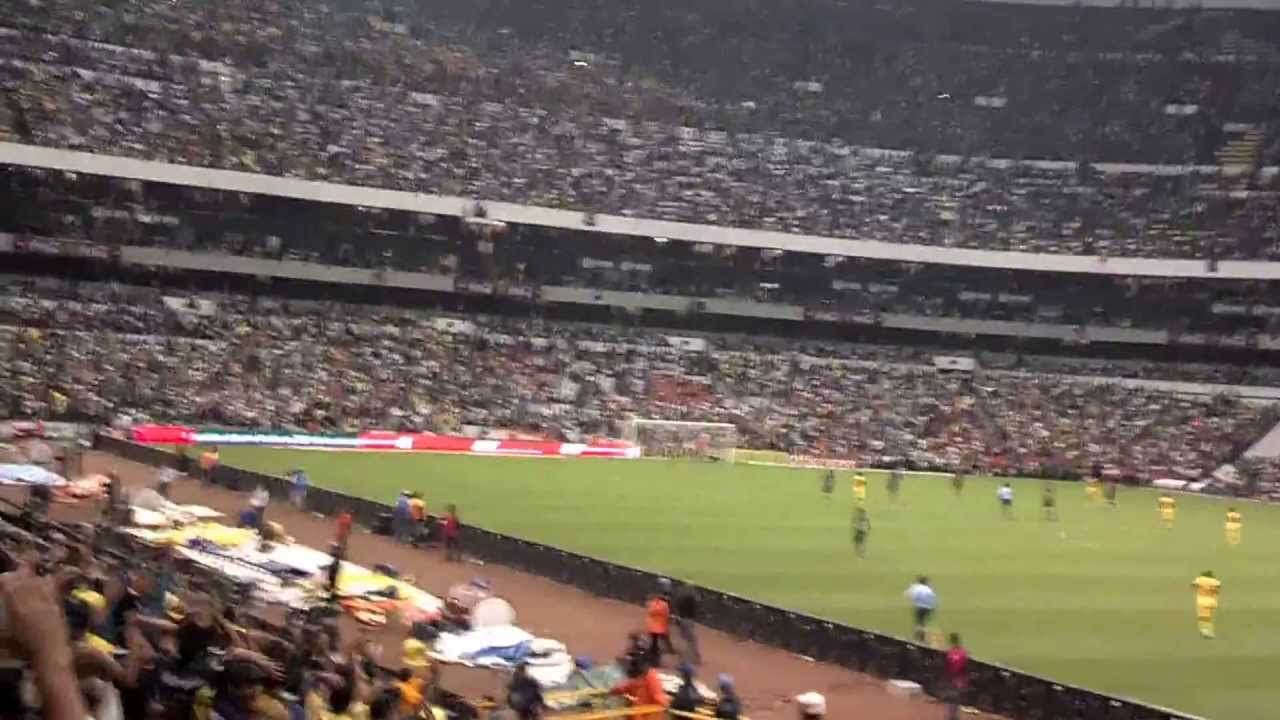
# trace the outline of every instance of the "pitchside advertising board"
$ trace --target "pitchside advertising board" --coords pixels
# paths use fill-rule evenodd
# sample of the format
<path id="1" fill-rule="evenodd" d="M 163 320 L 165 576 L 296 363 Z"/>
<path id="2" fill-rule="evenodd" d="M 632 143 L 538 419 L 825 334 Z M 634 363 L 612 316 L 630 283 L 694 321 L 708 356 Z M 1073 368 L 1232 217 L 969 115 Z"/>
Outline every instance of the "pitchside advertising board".
<path id="1" fill-rule="evenodd" d="M 130 437 L 135 443 L 157 445 L 180 445 L 259 446 L 362 451 L 413 451 L 504 456 L 551 457 L 594 457 L 632 459 L 641 457 L 641 449 L 634 444 L 617 440 L 597 439 L 584 443 L 571 443 L 533 439 L 480 439 L 455 435 L 374 431 L 352 434 L 319 434 L 272 431 L 204 429 L 172 425 L 140 425 L 130 429 Z"/>

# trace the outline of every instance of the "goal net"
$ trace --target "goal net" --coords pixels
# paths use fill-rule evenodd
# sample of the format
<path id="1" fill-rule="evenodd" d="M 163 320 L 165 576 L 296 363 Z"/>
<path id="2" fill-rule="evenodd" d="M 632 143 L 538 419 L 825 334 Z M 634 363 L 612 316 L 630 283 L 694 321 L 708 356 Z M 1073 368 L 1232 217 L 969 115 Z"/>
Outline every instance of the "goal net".
<path id="1" fill-rule="evenodd" d="M 733 424 L 658 420 L 634 418 L 626 421 L 623 431 L 623 438 L 641 447 L 645 456 L 677 458 L 698 458 L 733 461 L 738 439 L 738 430 Z"/>

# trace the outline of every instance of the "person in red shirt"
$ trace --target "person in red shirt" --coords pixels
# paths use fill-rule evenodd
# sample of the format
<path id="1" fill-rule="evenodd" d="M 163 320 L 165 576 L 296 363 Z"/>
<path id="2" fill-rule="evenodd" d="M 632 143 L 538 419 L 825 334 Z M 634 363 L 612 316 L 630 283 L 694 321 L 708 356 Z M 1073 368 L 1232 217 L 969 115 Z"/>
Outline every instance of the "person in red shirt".
<path id="1" fill-rule="evenodd" d="M 460 522 L 457 511 L 456 505 L 450 504 L 447 509 L 447 513 L 444 520 L 443 537 L 446 562 L 461 562 L 460 536 Z"/>
<path id="2" fill-rule="evenodd" d="M 946 695 L 947 713 L 947 720 L 956 720 L 959 716 L 959 710 L 969 685 L 968 664 L 968 653 L 961 644 L 960 636 L 954 632 L 950 636 L 950 647 L 945 658 L 945 663 L 947 682 Z"/>
<path id="3" fill-rule="evenodd" d="M 663 653 L 674 653 L 669 634 L 671 610 L 667 595 L 670 589 L 670 581 L 663 577 L 659 582 L 659 592 L 650 598 L 646 606 L 645 628 L 650 637 L 649 655 L 648 660 L 651 667 L 660 667 Z"/>
<path id="4" fill-rule="evenodd" d="M 344 556 L 353 523 L 353 516 L 348 510 L 344 509 L 338 513 L 336 520 L 336 534 L 335 541 Z"/>
<path id="5" fill-rule="evenodd" d="M 662 686 L 662 682 L 656 670 L 652 667 L 647 667 L 642 663 L 633 661 L 627 669 L 628 678 L 612 688 L 611 694 L 625 696 L 632 707 L 655 706 L 665 708 L 670 704 L 670 700 Z M 666 716 L 665 709 L 655 712 L 632 716 L 636 720 L 663 720 Z"/>

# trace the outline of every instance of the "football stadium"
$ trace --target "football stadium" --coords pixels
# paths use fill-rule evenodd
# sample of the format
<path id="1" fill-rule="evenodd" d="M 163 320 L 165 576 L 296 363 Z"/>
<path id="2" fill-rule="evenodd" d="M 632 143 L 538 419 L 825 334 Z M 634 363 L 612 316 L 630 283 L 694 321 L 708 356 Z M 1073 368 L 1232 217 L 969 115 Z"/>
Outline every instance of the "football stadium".
<path id="1" fill-rule="evenodd" d="M 719 5 L 607 0 L 234 0 L 206 3 L 15 0 L 0 7 L 0 716 L 28 719 L 823 720 L 1260 720 L 1276 716 L 1280 638 L 1280 350 L 1280 9 L 1261 1 L 757 0 Z"/>

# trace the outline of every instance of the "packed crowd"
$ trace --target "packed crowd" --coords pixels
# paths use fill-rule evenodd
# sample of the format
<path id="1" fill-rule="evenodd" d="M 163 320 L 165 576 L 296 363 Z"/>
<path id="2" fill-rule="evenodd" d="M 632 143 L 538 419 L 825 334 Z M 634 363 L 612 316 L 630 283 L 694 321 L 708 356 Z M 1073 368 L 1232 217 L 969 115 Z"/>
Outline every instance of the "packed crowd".
<path id="1" fill-rule="evenodd" d="M 444 718 L 442 693 L 430 664 L 406 654 L 403 670 L 380 667 L 381 647 L 367 634 L 345 632 L 325 609 L 293 614 L 284 626 L 263 621 L 237 588 L 223 578 L 178 562 L 170 547 L 154 548 L 111 540 L 105 526 L 96 539 L 84 535 L 83 526 L 74 528 L 42 521 L 38 507 L 20 520 L 31 532 L 0 519 L 0 593 L 4 599 L 15 656 L 0 684 L 5 695 L 5 717 L 53 720 L 94 719 L 285 718 L 370 720 L 419 717 Z"/>
<path id="2" fill-rule="evenodd" d="M 773 345 L 766 339 L 711 337 L 680 348 L 661 333 L 537 321 L 449 317 L 388 308 L 281 302 L 262 298 L 162 299 L 157 292 L 88 286 L 53 301 L 24 288 L 4 302 L 0 405 L 10 416 L 80 416 L 252 426 L 458 431 L 464 427 L 525 430 L 570 440 L 619 435 L 630 417 L 734 423 L 743 446 L 878 461 L 905 459 L 920 467 L 986 466 L 1041 473 L 1100 462 L 1137 474 L 1165 471 L 1198 478 L 1245 449 L 1274 420 L 1269 409 L 1224 396 L 1195 398 L 1036 371 L 1038 359 L 992 358 L 1001 369 L 969 374 L 936 371 L 927 350 L 873 346 Z"/>
<path id="3" fill-rule="evenodd" d="M 808 74 L 785 83 L 775 75 L 786 61 L 743 73 L 726 49 L 717 62 L 675 67 L 615 35 L 621 59 L 608 55 L 606 40 L 619 21 L 600 8 L 550 11 L 540 20 L 520 6 L 492 12 L 449 7 L 427 20 L 391 3 L 380 18 L 327 6 L 234 2 L 212 9 L 148 2 L 131 14 L 75 2 L 0 9 L 0 81 L 9 89 L 10 134 L 37 144 L 306 178 L 626 215 L 907 243 L 1043 252 L 1178 257 L 1273 258 L 1280 240 L 1275 174 L 1237 181 L 1211 176 L 1098 173 L 1077 161 L 1212 161 L 1225 122 L 1262 123 L 1273 118 L 1278 69 L 1272 44 L 1254 40 L 1247 60 L 1220 62 L 1222 39 L 1239 31 L 1191 24 L 1183 49 L 1195 60 L 1109 49 L 1027 46 L 1026 29 L 890 43 L 869 30 L 879 22 L 857 17 L 866 46 L 800 42 L 811 51 Z M 801 30 L 786 24 L 776 38 L 752 28 L 719 32 L 715 46 L 764 59 Z M 697 12 L 645 11 L 659 48 L 693 27 L 695 37 L 719 25 L 697 26 Z M 912 12 L 862 8 L 904 34 Z M 1058 167 L 973 159 L 990 156 L 1062 159 Z M 1161 112 L 1165 103 L 1206 107 L 1190 116 Z M 1279 146 L 1259 150 L 1263 163 L 1280 156 Z M 596 53 L 573 50 L 591 40 L 604 44 Z M 1110 22 L 1091 15 L 1083 33 Z M 703 55 L 684 44 L 674 57 Z M 867 147 L 903 148 L 918 152 L 884 153 Z"/>
<path id="4" fill-rule="evenodd" d="M 7 615 L 6 672 L 0 675 L 5 718 L 56 720 L 236 720 L 381 720 L 385 719 L 476 720 L 482 711 L 489 720 L 537 720 L 550 708 L 565 710 L 585 704 L 652 706 L 734 720 L 744 711 L 731 677 L 723 674 L 714 695 L 695 679 L 700 657 L 680 663 L 680 678 L 671 693 L 657 673 L 672 645 L 648 644 L 648 637 L 633 633 L 616 663 L 594 666 L 584 656 L 577 670 L 589 690 L 568 693 L 581 698 L 545 700 L 543 687 L 523 663 L 497 681 L 507 688 L 495 698 L 464 699 L 441 686 L 440 662 L 429 653 L 432 629 L 467 627 L 469 612 L 488 594 L 483 579 L 451 587 L 439 620 L 415 622 L 403 640 L 390 626 L 378 630 L 342 621 L 343 606 L 333 601 L 337 573 L 326 569 L 330 594 L 285 611 L 283 624 L 248 579 L 225 574 L 218 564 L 195 561 L 169 543 L 140 541 L 120 525 L 128 515 L 120 479 L 113 476 L 98 523 L 70 526 L 50 521 L 44 486 L 33 486 L 23 507 L 11 502 L 0 518 L 0 594 Z M 649 603 L 649 628 L 665 636 L 673 623 L 691 639 L 698 598 L 686 585 L 675 592 L 665 579 Z M 166 494 L 174 473 L 164 470 L 156 488 L 134 488 L 128 503 L 156 507 L 152 500 Z M 401 644 L 398 666 L 384 663 L 383 643 L 393 639 Z M 259 521 L 263 543 L 282 536 L 280 523 Z M 335 559 L 344 553 L 346 529 L 340 530 Z M 226 548 L 220 558 L 234 557 Z"/>
<path id="5" fill-rule="evenodd" d="M 11 233 L 18 253 L 109 257 L 121 247 L 140 246 L 364 268 L 430 273 L 453 278 L 458 292 L 536 298 L 545 288 L 566 287 L 802 305 L 816 321 L 871 323 L 883 315 L 1011 321 L 1061 327 L 1142 328 L 1181 334 L 1205 333 L 1244 340 L 1250 333 L 1280 333 L 1279 282 L 1220 280 L 1177 282 L 1099 274 L 1073 275 L 872 260 L 692 243 L 511 224 L 502 232 L 487 235 L 459 218 L 199 189 L 19 167 L 0 167 L 0 191 L 13 201 L 0 208 L 0 233 Z"/>

